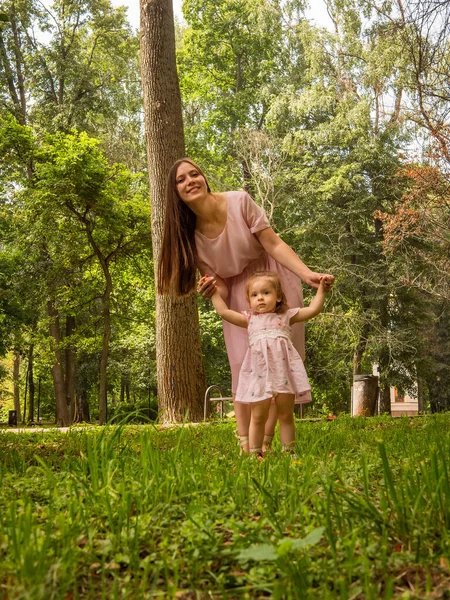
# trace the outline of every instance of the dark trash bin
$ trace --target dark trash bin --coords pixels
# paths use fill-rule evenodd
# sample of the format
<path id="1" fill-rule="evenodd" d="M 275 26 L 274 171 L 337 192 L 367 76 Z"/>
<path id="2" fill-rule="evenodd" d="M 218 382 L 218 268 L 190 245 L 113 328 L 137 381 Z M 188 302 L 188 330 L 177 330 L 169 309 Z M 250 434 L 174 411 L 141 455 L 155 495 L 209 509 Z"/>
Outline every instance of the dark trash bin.
<path id="1" fill-rule="evenodd" d="M 355 375 L 353 379 L 352 400 L 352 416 L 374 416 L 376 409 L 378 390 L 378 376 L 372 375 Z"/>
<path id="2" fill-rule="evenodd" d="M 17 411 L 15 410 L 10 410 L 9 412 L 8 421 L 8 425 L 11 426 L 17 426 Z"/>

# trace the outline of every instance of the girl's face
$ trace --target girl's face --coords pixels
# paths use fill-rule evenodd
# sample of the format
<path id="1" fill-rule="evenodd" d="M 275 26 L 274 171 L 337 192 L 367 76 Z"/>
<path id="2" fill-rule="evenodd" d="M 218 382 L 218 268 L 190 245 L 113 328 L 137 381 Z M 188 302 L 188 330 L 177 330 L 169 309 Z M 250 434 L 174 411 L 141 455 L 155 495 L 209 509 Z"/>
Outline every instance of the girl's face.
<path id="1" fill-rule="evenodd" d="M 186 203 L 190 203 L 201 198 L 205 197 L 208 192 L 205 178 L 203 176 L 195 166 L 187 162 L 183 162 L 178 166 L 176 174 L 176 185 L 178 194 L 182 201 Z"/>
<path id="2" fill-rule="evenodd" d="M 281 302 L 281 296 L 277 294 L 274 284 L 268 277 L 259 277 L 251 282 L 248 293 L 249 304 L 253 311 L 258 314 L 274 312 L 276 308 L 277 302 Z"/>

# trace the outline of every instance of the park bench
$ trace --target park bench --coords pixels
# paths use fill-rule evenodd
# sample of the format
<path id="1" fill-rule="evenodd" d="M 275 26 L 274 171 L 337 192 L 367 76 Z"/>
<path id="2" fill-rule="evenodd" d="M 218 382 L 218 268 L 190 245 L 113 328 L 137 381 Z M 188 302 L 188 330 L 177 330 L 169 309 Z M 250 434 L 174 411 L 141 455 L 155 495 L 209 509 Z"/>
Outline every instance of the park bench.
<path id="1" fill-rule="evenodd" d="M 223 408 L 224 402 L 232 402 L 233 398 L 231 397 L 224 397 L 221 388 L 217 385 L 212 385 L 207 388 L 205 393 L 204 402 L 204 420 L 208 419 L 207 418 L 208 408 L 208 404 L 213 403 L 220 403 L 220 415 L 222 419 L 224 415 L 223 412 Z M 216 392 L 220 395 L 217 397 L 211 397 L 211 392 Z"/>

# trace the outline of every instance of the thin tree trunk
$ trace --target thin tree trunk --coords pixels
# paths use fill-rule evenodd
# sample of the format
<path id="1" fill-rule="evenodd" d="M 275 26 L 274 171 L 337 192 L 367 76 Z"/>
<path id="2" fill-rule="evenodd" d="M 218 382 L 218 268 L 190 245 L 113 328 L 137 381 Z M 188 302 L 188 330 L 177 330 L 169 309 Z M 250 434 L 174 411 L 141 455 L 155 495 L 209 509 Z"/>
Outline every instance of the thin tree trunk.
<path id="1" fill-rule="evenodd" d="M 102 309 L 103 331 L 102 349 L 100 363 L 99 400 L 99 425 L 107 424 L 107 367 L 109 356 L 109 346 L 111 335 L 111 325 L 110 302 L 113 285 L 109 265 L 119 250 L 122 238 L 118 241 L 116 250 L 105 256 L 93 236 L 93 223 L 84 217 L 80 220 L 84 223 L 87 236 L 90 244 L 99 262 L 105 278 L 105 289 L 102 298 Z"/>
<path id="2" fill-rule="evenodd" d="M 102 298 L 103 335 L 100 368 L 99 402 L 99 423 L 102 425 L 107 422 L 107 366 L 109 355 L 109 345 L 111 334 L 110 295 L 111 297 L 112 281 L 108 270 L 105 291 Z"/>
<path id="3" fill-rule="evenodd" d="M 389 362 L 389 358 L 387 350 L 381 350 L 379 357 L 379 361 L 380 379 L 384 381 L 380 396 L 380 414 L 391 414 L 390 386 L 386 381 L 386 376 L 384 375 L 388 372 Z"/>
<path id="4" fill-rule="evenodd" d="M 67 344 L 65 352 L 65 382 L 66 400 L 71 422 L 73 422 L 75 414 L 75 387 L 76 365 L 76 353 L 71 338 L 74 334 L 76 321 L 74 316 L 68 315 L 66 318 L 66 340 Z"/>
<path id="5" fill-rule="evenodd" d="M 380 394 L 380 399 L 379 410 L 380 414 L 391 414 L 391 408 L 390 387 L 388 386 L 381 389 Z"/>
<path id="6" fill-rule="evenodd" d="M 424 384 L 422 376 L 417 378 L 418 398 L 418 410 L 421 414 L 424 410 L 424 393 L 423 386 L 424 388 L 423 382 Z"/>
<path id="7" fill-rule="evenodd" d="M 145 128 L 148 157 L 150 192 L 152 203 L 152 233 L 154 264 L 158 265 L 165 211 L 165 191 L 167 176 L 171 165 L 185 154 L 181 101 L 175 57 L 175 38 L 172 0 L 141 0 L 140 7 L 141 29 L 141 66 L 144 106 Z M 182 421 L 189 410 L 189 419 L 198 420 L 202 419 L 202 402 L 205 386 L 205 378 L 201 352 L 196 294 L 181 298 L 171 295 L 157 296 L 156 303 L 157 318 L 156 327 L 157 371 L 159 408 L 163 413 L 162 419 L 166 422 Z"/>
<path id="8" fill-rule="evenodd" d="M 255 189 L 252 180 L 252 174 L 249 165 L 246 160 L 241 160 L 241 164 L 243 177 L 243 186 L 245 190 L 253 197 L 255 197 Z"/>
<path id="9" fill-rule="evenodd" d="M 23 414 L 23 419 L 22 423 L 25 424 L 26 420 L 27 407 L 27 403 L 28 383 L 29 368 L 29 364 L 28 362 L 25 380 L 25 391 L 24 395 Z"/>
<path id="10" fill-rule="evenodd" d="M 21 47 L 21 38 L 19 30 L 20 28 L 17 23 L 14 2 L 11 5 L 10 19 L 15 43 L 14 45 L 15 65 L 15 69 L 17 80 L 18 89 L 20 96 L 20 117 L 19 122 L 25 125 L 27 117 L 27 109 L 26 100 L 25 81 L 23 72 L 24 66 L 24 62 Z"/>
<path id="11" fill-rule="evenodd" d="M 28 379 L 29 397 L 28 420 L 29 423 L 33 423 L 35 419 L 34 418 L 34 412 L 35 408 L 34 405 L 35 395 L 34 372 L 33 368 L 34 364 L 34 344 L 31 344 L 29 349 L 28 368 Z"/>
<path id="12" fill-rule="evenodd" d="M 13 373 L 13 384 L 14 406 L 14 410 L 16 411 L 17 423 L 21 422 L 20 394 L 20 387 L 19 383 L 20 375 L 20 364 L 21 360 L 20 353 L 16 350 L 14 354 Z"/>
<path id="13" fill-rule="evenodd" d="M 119 401 L 121 403 L 123 403 L 125 398 L 125 390 L 126 382 L 125 377 L 122 373 L 121 378 L 121 385 Z"/>
<path id="14" fill-rule="evenodd" d="M 38 389 L 37 408 L 37 421 L 39 424 L 40 420 L 40 408 L 41 390 L 41 377 L 39 377 L 38 382 Z"/>
<path id="15" fill-rule="evenodd" d="M 89 405 L 87 399 L 87 394 L 86 390 L 82 390 L 76 394 L 75 401 L 76 406 L 75 411 L 75 416 L 74 418 L 76 423 L 85 422 L 90 422 L 90 416 Z"/>
<path id="16" fill-rule="evenodd" d="M 353 375 L 358 375 L 362 374 L 362 359 L 367 345 L 369 332 L 370 332 L 370 325 L 367 323 L 365 323 L 361 332 L 357 347 L 354 352 L 353 361 Z"/>
<path id="17" fill-rule="evenodd" d="M 70 425 L 70 417 L 66 401 L 65 383 L 62 365 L 62 359 L 60 346 L 61 342 L 59 314 L 51 299 L 47 303 L 47 311 L 50 323 L 49 325 L 50 335 L 53 341 L 54 349 L 54 361 L 52 367 L 52 374 L 56 406 L 56 423 L 62 426 L 66 426 Z"/>

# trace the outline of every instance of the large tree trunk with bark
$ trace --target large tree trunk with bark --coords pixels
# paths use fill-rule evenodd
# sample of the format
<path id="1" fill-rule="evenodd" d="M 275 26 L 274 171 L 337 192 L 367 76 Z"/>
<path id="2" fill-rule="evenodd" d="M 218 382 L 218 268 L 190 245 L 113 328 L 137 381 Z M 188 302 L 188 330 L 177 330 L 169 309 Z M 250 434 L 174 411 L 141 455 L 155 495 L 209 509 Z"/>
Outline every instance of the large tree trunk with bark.
<path id="1" fill-rule="evenodd" d="M 140 8 L 141 26 L 141 65 L 151 201 L 152 205 L 152 234 L 154 265 L 158 265 L 165 211 L 165 186 L 170 166 L 185 154 L 181 101 L 175 58 L 175 38 L 172 0 L 141 0 Z M 157 317 L 156 338 L 157 360 L 158 400 L 163 422 L 183 421 L 187 412 L 191 420 L 200 420 L 202 416 L 202 404 L 205 387 L 205 378 L 201 353 L 198 318 L 197 301 L 195 293 L 179 299 L 173 295 L 158 296 L 156 301 Z"/>
<path id="2" fill-rule="evenodd" d="M 66 426 L 70 425 L 70 417 L 66 401 L 65 382 L 62 364 L 61 341 L 59 314 L 53 302 L 50 299 L 47 303 L 47 312 L 50 324 L 49 323 L 50 334 L 53 344 L 54 360 L 52 368 L 52 374 L 56 406 L 56 423 L 62 426 Z"/>

